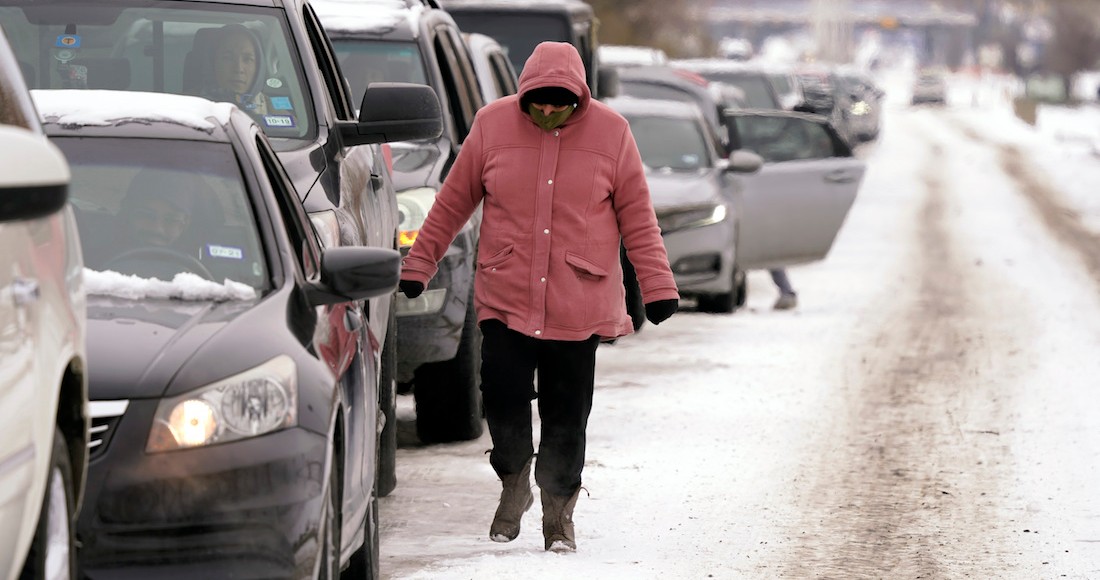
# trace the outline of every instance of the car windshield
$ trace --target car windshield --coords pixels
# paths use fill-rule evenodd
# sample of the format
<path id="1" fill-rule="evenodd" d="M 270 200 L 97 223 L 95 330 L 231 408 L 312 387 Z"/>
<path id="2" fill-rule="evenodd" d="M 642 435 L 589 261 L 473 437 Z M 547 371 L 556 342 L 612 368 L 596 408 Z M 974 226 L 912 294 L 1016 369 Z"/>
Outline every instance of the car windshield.
<path id="1" fill-rule="evenodd" d="M 361 103 L 367 87 L 372 82 L 397 82 L 421 84 L 427 84 L 427 77 L 423 60 L 417 44 L 412 42 L 369 41 L 342 39 L 333 39 L 332 43 L 340 65 L 348 79 L 355 103 Z"/>
<path id="2" fill-rule="evenodd" d="M 463 32 L 475 32 L 487 35 L 495 39 L 503 48 L 518 75 L 537 44 L 544 41 L 571 42 L 570 26 L 563 18 L 548 14 L 510 12 L 502 13 L 455 11 L 450 14 Z"/>
<path id="3" fill-rule="evenodd" d="M 702 126 L 693 119 L 642 115 L 625 115 L 638 146 L 643 163 L 650 168 L 666 168 L 678 171 L 694 171 L 711 166 L 711 157 L 708 151 L 706 139 Z"/>
<path id="4" fill-rule="evenodd" d="M 226 143 L 155 139 L 77 138 L 61 136 L 52 139 L 64 152 L 73 171 L 69 198 L 76 214 L 86 268 L 102 272 L 111 271 L 170 282 L 180 273 L 191 273 L 218 284 L 225 284 L 227 280 L 248 286 L 260 293 L 270 286 L 266 263 L 251 205 L 233 149 Z"/>
<path id="5" fill-rule="evenodd" d="M 769 88 L 768 80 L 762 75 L 714 71 L 707 71 L 698 73 L 708 80 L 721 82 L 738 87 L 744 92 L 746 105 L 750 108 L 780 108 Z"/>
<path id="6" fill-rule="evenodd" d="M 202 96 L 212 100 L 234 102 L 256 119 L 269 136 L 310 140 L 315 130 L 312 105 L 304 92 L 301 69 L 281 10 L 207 2 L 131 0 L 80 0 L 48 1 L 4 0 L 9 5 L 0 7 L 0 20 L 31 89 L 105 89 L 157 92 Z"/>

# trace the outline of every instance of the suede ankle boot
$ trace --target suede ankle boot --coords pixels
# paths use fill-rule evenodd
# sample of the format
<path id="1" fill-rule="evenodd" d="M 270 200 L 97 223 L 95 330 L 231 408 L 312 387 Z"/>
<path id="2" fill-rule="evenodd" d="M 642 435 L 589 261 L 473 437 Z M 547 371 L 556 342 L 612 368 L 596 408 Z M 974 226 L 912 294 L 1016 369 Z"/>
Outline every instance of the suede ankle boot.
<path id="1" fill-rule="evenodd" d="M 530 483 L 531 462 L 530 458 L 519 473 L 501 475 L 502 491 L 499 502 L 489 533 L 491 540 L 498 542 L 509 542 L 513 540 L 519 535 L 522 516 L 533 504 L 533 496 Z"/>
<path id="2" fill-rule="evenodd" d="M 575 533 L 572 517 L 574 508 L 578 499 L 580 487 L 570 496 L 558 496 L 544 491 L 540 492 L 543 511 L 543 533 L 545 550 L 557 552 L 571 552 L 576 551 Z"/>

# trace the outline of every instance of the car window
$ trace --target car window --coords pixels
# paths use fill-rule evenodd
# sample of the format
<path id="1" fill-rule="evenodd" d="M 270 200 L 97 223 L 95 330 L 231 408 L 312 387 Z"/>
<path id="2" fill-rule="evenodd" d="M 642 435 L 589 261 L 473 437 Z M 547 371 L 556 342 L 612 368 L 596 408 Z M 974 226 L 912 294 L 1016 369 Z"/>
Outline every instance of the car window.
<path id="1" fill-rule="evenodd" d="M 212 100 L 235 102 L 272 136 L 294 138 L 311 138 L 315 124 L 312 106 L 307 99 L 301 67 L 282 11 L 271 8 L 212 3 L 136 0 L 82 0 L 78 2 L 24 2 L 17 0 L 16 5 L 0 7 L 0 20 L 25 71 L 31 89 L 105 89 L 158 92 L 202 96 Z"/>
<path id="2" fill-rule="evenodd" d="M 648 167 L 687 171 L 698 170 L 713 165 L 712 156 L 707 144 L 707 139 L 702 127 L 695 119 L 639 115 L 626 115 L 636 142 L 643 162 Z"/>
<path id="3" fill-rule="evenodd" d="M 517 74 L 521 73 L 526 60 L 533 52 L 536 45 L 543 41 L 572 42 L 571 25 L 562 17 L 557 15 L 534 13 L 527 14 L 515 11 L 504 13 L 478 12 L 470 12 L 455 10 L 450 13 L 460 29 L 466 32 L 478 32 L 492 37 L 503 47 Z"/>
<path id="4" fill-rule="evenodd" d="M 509 62 L 499 53 L 495 53 L 490 56 L 490 62 L 493 79 L 498 91 L 496 95 L 505 96 L 514 94 L 518 91 L 515 75 Z"/>
<path id="5" fill-rule="evenodd" d="M 190 272 L 219 283 L 229 280 L 263 291 L 268 288 L 267 262 L 260 242 L 251 202 L 232 148 L 225 143 L 154 139 L 77 138 L 64 136 L 52 138 L 68 158 L 73 177 L 69 195 L 77 218 L 86 267 L 100 271 L 111 271 L 170 281 L 179 273 Z"/>
<path id="6" fill-rule="evenodd" d="M 747 115 L 734 118 L 741 147 L 755 152 L 762 156 L 766 162 L 780 162 L 798 160 L 820 159 L 837 156 L 835 141 L 824 126 L 817 122 L 806 119 L 791 117 L 774 117 Z"/>
<path id="7" fill-rule="evenodd" d="M 436 56 L 450 108 L 458 133 L 455 138 L 459 143 L 463 142 L 472 127 L 474 115 L 480 107 L 480 100 L 475 101 L 475 95 L 471 93 L 478 86 L 472 80 L 472 75 L 466 75 L 466 67 L 462 64 L 459 49 L 460 44 L 456 44 L 457 39 L 442 27 L 437 29 L 434 44 Z"/>
<path id="8" fill-rule="evenodd" d="M 399 82 L 421 84 L 427 84 L 427 77 L 422 55 L 417 44 L 413 42 L 405 42 L 347 39 L 333 39 L 332 44 L 341 68 L 347 76 L 355 104 L 361 103 L 367 87 L 372 82 Z"/>
<path id="9" fill-rule="evenodd" d="M 766 78 L 762 75 L 731 72 L 704 72 L 700 71 L 699 74 L 708 80 L 722 82 L 739 88 L 744 92 L 746 107 L 751 108 L 780 108 Z"/>

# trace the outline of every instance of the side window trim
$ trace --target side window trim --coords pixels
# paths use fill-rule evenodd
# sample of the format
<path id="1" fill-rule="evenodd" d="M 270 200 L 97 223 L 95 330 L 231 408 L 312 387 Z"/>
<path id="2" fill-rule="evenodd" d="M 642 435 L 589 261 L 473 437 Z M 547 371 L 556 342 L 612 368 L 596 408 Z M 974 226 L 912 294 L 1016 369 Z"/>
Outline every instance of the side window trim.
<path id="1" fill-rule="evenodd" d="M 288 177 L 277 160 L 277 156 L 260 133 L 253 136 L 262 162 L 264 172 L 277 199 L 282 220 L 294 247 L 297 261 L 307 279 L 312 279 L 319 275 L 320 249 L 312 224 L 301 205 Z"/>
<path id="2" fill-rule="evenodd" d="M 313 9 L 310 5 L 305 3 L 303 17 L 306 29 L 318 68 L 324 78 L 329 94 L 340 120 L 354 120 L 357 105 L 351 102 L 350 90 L 340 69 L 330 42 Z"/>

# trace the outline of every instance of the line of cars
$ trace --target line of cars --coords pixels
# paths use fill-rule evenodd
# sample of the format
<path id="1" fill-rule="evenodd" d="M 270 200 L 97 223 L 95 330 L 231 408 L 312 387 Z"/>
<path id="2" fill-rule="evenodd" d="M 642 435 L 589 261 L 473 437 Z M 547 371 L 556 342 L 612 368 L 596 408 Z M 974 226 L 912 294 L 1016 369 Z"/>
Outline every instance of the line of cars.
<path id="1" fill-rule="evenodd" d="M 50 378 L 68 393 L 46 419 L 24 413 L 13 424 L 35 419 L 34 444 L 0 452 L 0 493 L 23 499 L 3 521 L 48 522 L 47 541 L 34 540 L 24 575 L 46 577 L 35 563 L 58 565 L 58 577 L 158 576 L 265 578 L 375 578 L 378 574 L 378 499 L 386 399 L 396 383 L 394 291 L 399 270 L 399 210 L 384 142 L 437 138 L 443 129 L 438 97 L 424 84 L 382 83 L 352 96 L 327 35 L 309 2 L 93 2 L 7 0 L 0 3 L 0 21 L 14 51 L 4 77 L 27 80 L 44 128 L 73 171 L 66 209 L 31 230 L 39 245 L 83 261 L 84 269 L 70 265 L 63 275 L 88 345 L 68 366 L 76 375 Z M 26 350 L 27 323 L 36 317 L 17 306 L 10 329 L 21 332 L 24 346 L 3 360 L 3 374 L 20 377 L 9 399 L 8 385 L 0 380 L 4 413 L 27 408 L 28 393 L 19 359 L 34 362 Z M 58 447 L 43 426 L 68 426 L 69 470 L 57 469 L 70 499 L 46 491 L 45 474 L 22 467 L 28 456 L 38 465 Z M 10 544 L 4 579 L 18 575 L 31 541 L 24 524 Z M 78 225 L 80 241 L 48 236 L 63 218 Z M 26 299 L 36 295 L 23 276 L 3 289 Z M 48 510 L 69 505 L 69 517 L 37 517 L 43 496 Z M 56 324 L 37 333 L 44 343 L 63 327 Z M 39 126 L 32 106 L 23 106 L 23 115 Z M 53 345 L 50 361 L 68 352 Z"/>

